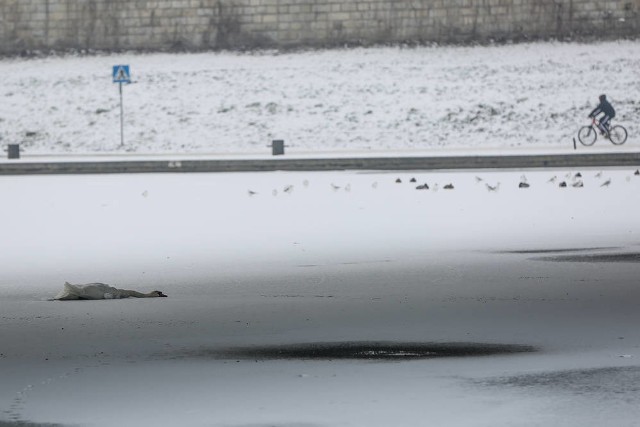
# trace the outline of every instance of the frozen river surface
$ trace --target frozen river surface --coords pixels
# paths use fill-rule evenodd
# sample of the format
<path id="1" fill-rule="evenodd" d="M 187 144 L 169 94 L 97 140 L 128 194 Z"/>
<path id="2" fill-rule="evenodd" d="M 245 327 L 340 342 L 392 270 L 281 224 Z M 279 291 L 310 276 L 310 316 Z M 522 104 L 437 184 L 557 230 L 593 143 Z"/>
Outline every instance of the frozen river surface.
<path id="1" fill-rule="evenodd" d="M 276 173 L 23 177 L 1 177 L 2 221 L 0 297 L 0 426 L 35 425 L 152 426 L 419 426 L 570 426 L 635 425 L 640 415 L 640 292 L 638 288 L 640 179 L 631 169 L 570 171 L 450 173 Z M 142 291 L 163 290 L 170 298 L 67 302 L 49 301 L 65 283 L 99 282 Z"/>

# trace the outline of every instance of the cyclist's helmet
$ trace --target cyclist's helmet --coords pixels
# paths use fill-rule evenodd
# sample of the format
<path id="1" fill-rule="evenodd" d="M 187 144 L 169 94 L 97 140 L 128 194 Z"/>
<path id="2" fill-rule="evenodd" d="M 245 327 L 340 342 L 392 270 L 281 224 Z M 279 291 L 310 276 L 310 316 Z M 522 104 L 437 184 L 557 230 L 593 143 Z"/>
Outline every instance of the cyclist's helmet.
<path id="1" fill-rule="evenodd" d="M 601 102 L 606 100 L 606 96 L 607 95 L 603 94 L 599 96 L 599 99 Z"/>

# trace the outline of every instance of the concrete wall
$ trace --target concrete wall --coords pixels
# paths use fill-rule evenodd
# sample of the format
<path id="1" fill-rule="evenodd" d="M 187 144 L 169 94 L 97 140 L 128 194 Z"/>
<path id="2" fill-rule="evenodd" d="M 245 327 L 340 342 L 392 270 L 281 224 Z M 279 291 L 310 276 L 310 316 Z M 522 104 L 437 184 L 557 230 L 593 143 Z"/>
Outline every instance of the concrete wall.
<path id="1" fill-rule="evenodd" d="M 597 35 L 601 37 L 637 36 L 640 25 L 640 0 L 0 0 L 0 53 L 12 53 L 27 50 L 68 49 L 204 49 L 338 45 L 346 43 L 372 43 L 405 41 L 438 42 L 549 37 L 566 37 L 574 35 Z"/>

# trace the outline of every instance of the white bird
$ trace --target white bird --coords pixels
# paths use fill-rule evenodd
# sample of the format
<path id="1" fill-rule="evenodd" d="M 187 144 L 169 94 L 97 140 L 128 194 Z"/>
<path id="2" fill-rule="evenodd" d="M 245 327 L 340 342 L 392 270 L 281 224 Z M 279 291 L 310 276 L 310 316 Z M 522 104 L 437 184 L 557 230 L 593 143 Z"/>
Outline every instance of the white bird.
<path id="1" fill-rule="evenodd" d="M 352 191 L 351 190 L 351 185 L 349 184 L 348 183 L 345 187 L 345 191 L 348 192 Z"/>
<path id="2" fill-rule="evenodd" d="M 340 189 L 342 187 L 337 185 L 336 185 L 332 183 L 331 182 L 331 186 L 334 191 L 336 191 Z"/>
<path id="3" fill-rule="evenodd" d="M 142 194 L 142 196 L 146 198 L 147 196 L 148 198 L 148 191 L 145 190 Z"/>
<path id="4" fill-rule="evenodd" d="M 304 180 L 303 183 L 304 187 L 308 187 L 309 186 L 309 182 L 308 180 Z"/>
<path id="5" fill-rule="evenodd" d="M 606 187 L 604 186 L 608 187 L 611 183 L 611 179 L 607 179 L 606 181 L 601 184 L 601 187 Z"/>
<path id="6" fill-rule="evenodd" d="M 550 183 L 555 183 L 557 181 L 557 177 L 555 174 L 554 176 L 550 178 L 547 182 Z"/>
<path id="7" fill-rule="evenodd" d="M 438 184 L 436 183 L 437 184 L 433 184 L 432 189 L 432 191 L 437 192 L 439 188 Z"/>
<path id="8" fill-rule="evenodd" d="M 101 283 L 93 283 L 82 285 L 75 285 L 65 282 L 63 290 L 52 299 L 57 300 L 89 300 L 112 299 L 119 299 L 132 297 L 139 298 L 166 297 L 161 291 L 154 291 L 147 293 L 143 293 L 131 290 L 120 289 Z"/>
<path id="9" fill-rule="evenodd" d="M 519 185 L 519 188 L 529 188 L 530 186 L 525 175 L 522 175 L 521 178 Z"/>
<path id="10" fill-rule="evenodd" d="M 571 185 L 576 188 L 580 188 L 584 187 L 583 181 L 579 180 L 577 181 Z"/>
<path id="11" fill-rule="evenodd" d="M 248 192 L 249 196 L 253 196 L 257 194 L 258 193 L 252 190 L 248 190 Z"/>
<path id="12" fill-rule="evenodd" d="M 475 176 L 476 183 L 479 183 L 483 181 L 483 178 L 479 177 L 480 176 Z"/>
<path id="13" fill-rule="evenodd" d="M 278 193 L 277 189 L 274 189 L 272 192 L 272 194 L 274 197 L 278 195 Z"/>
<path id="14" fill-rule="evenodd" d="M 377 182 L 373 182 L 372 184 L 372 188 L 375 189 L 377 189 L 378 185 L 378 184 Z"/>
<path id="15" fill-rule="evenodd" d="M 494 186 L 489 185 L 491 184 L 485 183 L 485 184 L 488 191 L 492 192 L 496 192 L 498 191 L 500 186 L 500 182 L 499 182 Z"/>
<path id="16" fill-rule="evenodd" d="M 292 186 L 294 185 L 289 185 L 285 187 L 283 191 L 286 193 L 290 193 L 292 192 L 294 187 Z"/>
<path id="17" fill-rule="evenodd" d="M 602 171 L 600 171 L 596 173 L 595 176 L 597 178 L 601 178 L 602 174 Z"/>

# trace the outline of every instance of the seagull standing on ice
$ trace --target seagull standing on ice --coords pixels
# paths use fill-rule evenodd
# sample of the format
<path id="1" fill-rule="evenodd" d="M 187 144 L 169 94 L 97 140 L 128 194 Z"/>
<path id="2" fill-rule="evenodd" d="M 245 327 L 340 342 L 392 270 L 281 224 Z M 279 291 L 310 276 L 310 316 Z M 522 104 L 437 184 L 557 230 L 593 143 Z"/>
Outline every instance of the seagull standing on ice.
<path id="1" fill-rule="evenodd" d="M 489 192 L 496 192 L 498 191 L 500 186 L 500 182 L 499 182 L 494 186 L 489 185 L 491 184 L 485 183 L 486 187 Z"/>
<path id="2" fill-rule="evenodd" d="M 611 180 L 610 178 L 608 179 L 600 185 L 602 186 L 600 187 L 607 187 L 611 184 Z"/>

